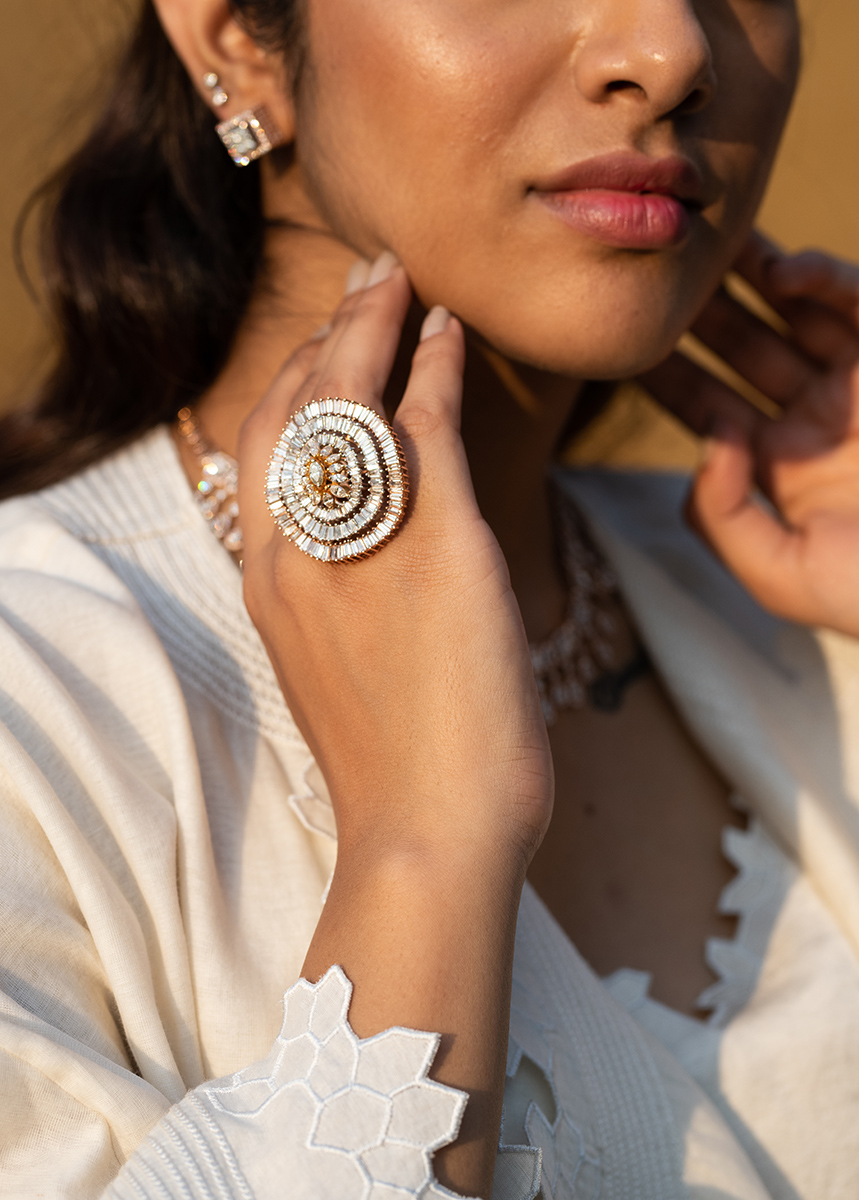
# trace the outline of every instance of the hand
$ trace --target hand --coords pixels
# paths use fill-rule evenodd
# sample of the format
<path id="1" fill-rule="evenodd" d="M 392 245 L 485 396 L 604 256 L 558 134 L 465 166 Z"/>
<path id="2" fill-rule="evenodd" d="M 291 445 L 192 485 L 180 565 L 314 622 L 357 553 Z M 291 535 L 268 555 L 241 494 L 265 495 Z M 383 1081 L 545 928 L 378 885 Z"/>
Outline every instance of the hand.
<path id="1" fill-rule="evenodd" d="M 696 433 L 709 437 L 705 458 L 691 491 L 689 513 L 692 523 L 759 602 L 778 616 L 859 636 L 859 268 L 814 251 L 788 257 L 757 233 L 750 240 L 734 267 L 786 323 L 782 336 L 722 290 L 716 293 L 691 331 L 780 409 L 773 420 L 678 353 L 642 378 L 647 389 Z"/>
<path id="2" fill-rule="evenodd" d="M 444 1034 L 434 1077 L 472 1094 L 457 1143 L 436 1156 L 436 1168 L 447 1187 L 487 1197 L 495 1161 L 504 1078 L 516 913 L 525 871 L 550 817 L 553 783 L 550 752 L 520 615 L 498 543 L 478 512 L 459 429 L 464 342 L 461 325 L 442 310 L 431 311 L 413 361 L 410 379 L 393 422 L 408 461 L 412 493 L 405 522 L 390 542 L 364 561 L 325 565 L 305 555 L 276 528 L 263 499 L 267 460 L 287 420 L 302 403 L 324 396 L 347 396 L 383 413 L 381 400 L 411 297 L 406 275 L 396 266 L 388 277 L 344 299 L 327 336 L 298 350 L 244 426 L 239 447 L 246 603 L 265 643 L 287 700 L 328 782 L 339 832 L 337 868 L 302 971 L 311 980 L 339 962 L 355 986 L 349 1019 L 361 1037 L 397 1024 Z"/>
<path id="3" fill-rule="evenodd" d="M 274 385 L 244 426 L 240 444 L 246 605 L 265 642 L 291 710 L 318 759 L 331 791 L 342 846 L 364 837 L 472 835 L 496 850 L 513 844 L 529 855 L 541 837 L 552 802 L 551 762 L 521 619 L 498 543 L 477 509 L 459 429 L 464 344 L 461 326 L 455 319 L 418 346 L 406 391 L 393 422 L 407 457 L 413 493 L 405 522 L 390 543 L 365 561 L 324 565 L 303 554 L 277 530 L 263 500 L 263 484 L 268 456 L 289 416 L 304 402 L 331 394 L 357 399 L 383 414 L 382 397 L 411 297 L 403 269 L 395 266 L 389 278 L 345 298 L 325 339 L 309 343 L 288 361 Z"/>

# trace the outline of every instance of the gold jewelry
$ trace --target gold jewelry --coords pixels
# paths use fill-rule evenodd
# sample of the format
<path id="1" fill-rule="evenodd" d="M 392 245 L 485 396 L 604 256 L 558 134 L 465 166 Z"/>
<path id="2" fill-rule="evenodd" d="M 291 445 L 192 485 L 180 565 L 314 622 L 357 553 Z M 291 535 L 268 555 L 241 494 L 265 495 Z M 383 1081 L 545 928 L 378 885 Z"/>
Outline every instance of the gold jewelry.
<path id="1" fill-rule="evenodd" d="M 239 510 L 237 501 L 238 465 L 235 459 L 215 447 L 205 439 L 191 409 L 185 406 L 177 414 L 179 432 L 200 462 L 201 476 L 195 488 L 195 498 L 201 512 L 215 535 L 231 553 L 239 554 L 243 548 L 242 532 L 238 522 Z"/>
<path id="2" fill-rule="evenodd" d="M 279 527 L 308 553 L 325 561 L 346 561 L 368 556 L 392 537 L 402 519 L 408 496 L 405 467 L 398 441 L 388 424 L 364 406 L 332 397 L 301 408 L 281 436 L 270 461 L 265 494 Z M 626 687 L 652 669 L 646 651 L 640 647 L 620 669 L 611 668 L 612 652 L 608 639 L 617 625 L 608 608 L 617 596 L 617 579 L 590 536 L 572 500 L 553 485 L 560 557 L 567 588 L 566 614 L 562 624 L 542 641 L 528 646 L 545 720 L 551 726 L 561 710 L 582 708 L 587 704 L 602 712 L 614 712 L 621 706 Z M 206 440 L 189 406 L 177 413 L 179 432 L 201 462 L 201 478 L 194 491 L 198 507 L 212 530 L 230 552 L 239 554 L 243 547 L 237 498 L 238 462 Z M 281 489 L 287 462 L 287 446 L 293 425 L 306 430 L 301 453 L 289 455 L 302 499 L 321 510 L 320 528 L 332 532 L 339 512 L 357 488 L 366 500 L 360 511 L 365 513 L 379 500 L 378 481 L 390 466 L 388 496 L 395 506 L 386 518 L 380 518 L 362 535 L 350 517 L 348 540 L 332 543 L 307 536 L 291 518 Z M 353 425 L 362 431 L 362 441 L 382 470 L 363 474 L 347 445 Z M 366 413 L 394 445 L 380 461 L 375 440 L 358 421 Z M 313 433 L 310 409 L 337 430 L 323 428 Z M 313 510 L 301 504 L 305 524 Z"/>
<path id="3" fill-rule="evenodd" d="M 283 431 L 271 456 L 266 479 L 266 500 L 279 529 L 304 552 L 324 562 L 341 562 L 363 558 L 379 549 L 393 536 L 403 519 L 408 498 L 408 484 L 405 460 L 399 441 L 390 425 L 366 406 L 338 397 L 326 397 L 304 405 L 296 412 Z"/>
<path id="4" fill-rule="evenodd" d="M 216 132 L 236 165 L 242 168 L 286 141 L 263 106 L 243 111 L 232 118 L 216 125 Z"/>

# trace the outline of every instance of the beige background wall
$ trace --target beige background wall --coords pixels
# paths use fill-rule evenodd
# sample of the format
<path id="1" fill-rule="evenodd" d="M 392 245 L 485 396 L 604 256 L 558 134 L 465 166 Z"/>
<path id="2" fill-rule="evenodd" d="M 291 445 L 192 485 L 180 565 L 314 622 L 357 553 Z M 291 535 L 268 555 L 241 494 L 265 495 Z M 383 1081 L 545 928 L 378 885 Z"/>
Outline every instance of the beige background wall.
<path id="1" fill-rule="evenodd" d="M 0 407 L 16 401 L 44 353 L 45 335 L 35 307 L 16 275 L 12 254 L 13 225 L 27 196 L 64 156 L 67 148 L 78 137 L 104 75 L 104 63 L 113 42 L 118 38 L 134 0 L 1 0 L 5 50 L 0 74 L 0 110 L 3 114 L 3 183 L 0 189 Z"/>
<path id="2" fill-rule="evenodd" d="M 13 222 L 26 196 L 75 138 L 85 119 L 90 99 L 104 79 L 103 63 L 120 35 L 135 0 L 6 0 L 3 16 L 6 50 L 0 80 L 0 112 L 4 113 L 3 158 L 4 179 L 0 203 L 0 404 L 9 405 L 24 395 L 27 380 L 45 354 L 46 338 L 36 309 L 16 276 L 11 251 Z M 761 216 L 762 227 L 790 248 L 813 244 L 859 259 L 859 104 L 856 97 L 857 57 L 859 50 L 859 0 L 803 0 L 806 70 L 780 158 Z M 631 462 L 642 460 L 688 461 L 694 450 L 672 425 L 660 420 L 640 397 L 628 394 L 615 408 L 611 419 L 593 431 L 582 455 Z"/>

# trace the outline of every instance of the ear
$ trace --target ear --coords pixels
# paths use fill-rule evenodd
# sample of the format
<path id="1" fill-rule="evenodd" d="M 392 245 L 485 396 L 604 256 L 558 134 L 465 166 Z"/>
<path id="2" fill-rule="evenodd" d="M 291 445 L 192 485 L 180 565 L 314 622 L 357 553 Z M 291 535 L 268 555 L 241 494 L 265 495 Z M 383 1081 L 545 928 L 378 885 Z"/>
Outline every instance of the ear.
<path id="1" fill-rule="evenodd" d="M 219 122 L 245 110 L 265 106 L 286 141 L 294 140 L 295 116 L 289 76 L 283 55 L 262 49 L 234 18 L 226 0 L 152 0 L 167 36 L 187 70 L 193 84 Z M 213 105 L 212 91 L 203 81 L 208 73 L 215 73 L 229 100 L 222 106 Z"/>

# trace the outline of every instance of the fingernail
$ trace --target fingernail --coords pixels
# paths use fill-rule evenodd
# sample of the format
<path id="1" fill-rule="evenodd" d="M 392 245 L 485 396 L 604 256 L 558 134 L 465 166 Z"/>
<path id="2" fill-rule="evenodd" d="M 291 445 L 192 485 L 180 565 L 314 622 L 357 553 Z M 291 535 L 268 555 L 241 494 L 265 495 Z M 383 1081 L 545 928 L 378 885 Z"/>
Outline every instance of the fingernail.
<path id="1" fill-rule="evenodd" d="M 352 266 L 348 273 L 344 292 L 344 296 L 348 296 L 361 289 L 366 285 L 370 270 L 370 265 L 365 259 L 358 259 Z"/>
<path id="2" fill-rule="evenodd" d="M 430 310 L 423 322 L 420 334 L 420 341 L 423 342 L 445 330 L 451 315 L 448 310 L 442 306 L 437 305 Z"/>
<path id="3" fill-rule="evenodd" d="M 313 333 L 308 340 L 312 342 L 315 341 L 319 341 L 325 339 L 331 331 L 332 326 L 330 322 L 327 322 Z"/>
<path id="4" fill-rule="evenodd" d="M 388 279 L 395 269 L 399 264 L 397 257 L 389 251 L 384 251 L 377 259 L 374 263 L 365 284 L 365 288 L 370 288 Z"/>

